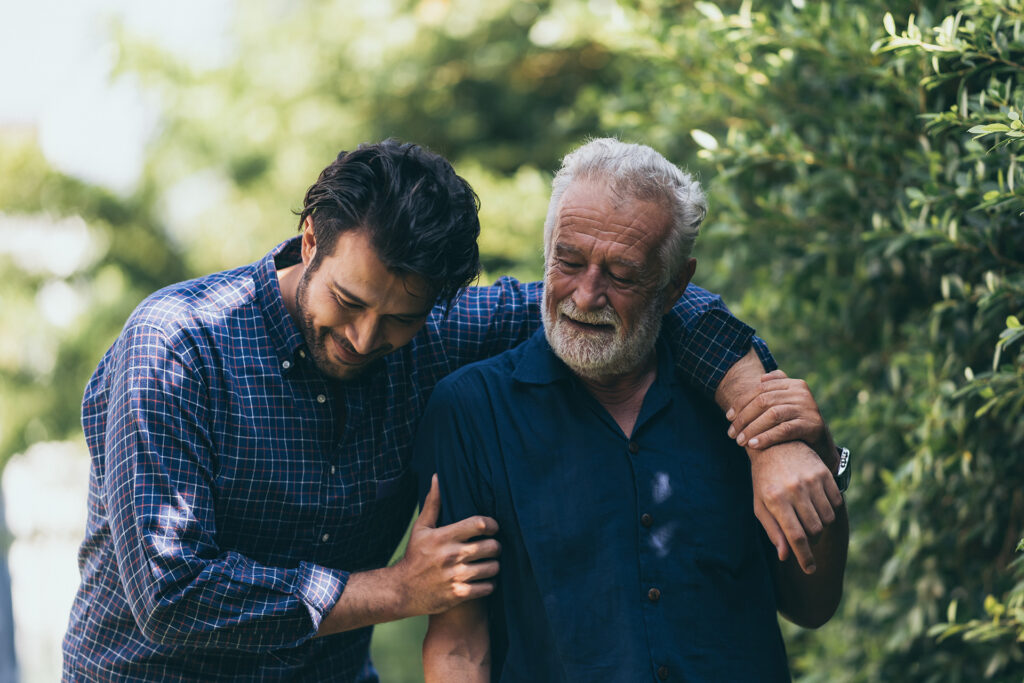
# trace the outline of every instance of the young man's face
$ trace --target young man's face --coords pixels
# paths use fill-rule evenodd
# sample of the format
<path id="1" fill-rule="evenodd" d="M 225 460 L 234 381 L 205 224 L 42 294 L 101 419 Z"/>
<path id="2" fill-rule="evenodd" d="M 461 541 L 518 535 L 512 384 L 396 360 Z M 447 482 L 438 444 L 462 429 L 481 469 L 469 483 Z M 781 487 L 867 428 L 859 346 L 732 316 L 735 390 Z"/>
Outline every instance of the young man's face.
<path id="1" fill-rule="evenodd" d="M 302 255 L 305 270 L 297 287 L 296 300 L 300 326 L 317 367 L 326 375 L 341 380 L 354 379 L 376 360 L 408 343 L 422 327 L 433 305 L 434 295 L 425 281 L 414 275 L 403 277 L 388 270 L 378 257 L 364 230 L 350 230 L 339 235 L 330 254 L 319 253 L 318 262 L 314 264 L 317 248 L 312 228 L 308 227 L 303 236 Z"/>
<path id="2" fill-rule="evenodd" d="M 667 236 L 670 223 L 668 212 L 656 203 L 614 196 L 606 183 L 582 181 L 570 186 L 561 199 L 545 274 L 543 313 L 546 334 L 554 352 L 575 371 L 584 377 L 599 378 L 619 375 L 634 371 L 649 357 L 660 329 L 661 318 L 682 292 L 689 278 L 662 286 L 662 270 L 658 250 Z"/>

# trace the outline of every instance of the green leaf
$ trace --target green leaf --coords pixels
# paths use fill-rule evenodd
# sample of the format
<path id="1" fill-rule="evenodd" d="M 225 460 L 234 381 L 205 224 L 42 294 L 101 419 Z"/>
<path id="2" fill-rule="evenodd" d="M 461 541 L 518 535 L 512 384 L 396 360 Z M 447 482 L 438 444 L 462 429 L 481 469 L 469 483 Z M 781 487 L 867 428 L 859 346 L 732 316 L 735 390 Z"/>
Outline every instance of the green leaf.
<path id="1" fill-rule="evenodd" d="M 1010 130 L 1009 125 L 998 123 L 975 126 L 969 129 L 968 132 L 977 134 L 982 133 L 1006 132 Z"/>
<path id="2" fill-rule="evenodd" d="M 883 25 L 887 33 L 891 36 L 896 36 L 896 29 L 895 22 L 893 16 L 890 12 L 886 12 L 883 18 Z"/>

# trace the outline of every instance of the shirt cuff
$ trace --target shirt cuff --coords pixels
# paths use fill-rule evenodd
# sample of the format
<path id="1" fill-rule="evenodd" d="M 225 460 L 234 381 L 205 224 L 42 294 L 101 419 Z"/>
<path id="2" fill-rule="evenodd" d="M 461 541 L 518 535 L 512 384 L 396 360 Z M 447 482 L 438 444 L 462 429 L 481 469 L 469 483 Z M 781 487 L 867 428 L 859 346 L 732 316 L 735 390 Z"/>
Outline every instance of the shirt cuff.
<path id="1" fill-rule="evenodd" d="M 755 335 L 753 338 L 753 346 L 766 372 L 771 372 L 779 368 L 765 341 Z"/>
<path id="2" fill-rule="evenodd" d="M 764 342 L 755 336 L 753 329 L 733 316 L 726 310 L 717 308 L 705 311 L 686 337 L 682 356 L 677 359 L 678 368 L 690 381 L 693 386 L 699 387 L 712 399 L 719 384 L 733 364 L 746 355 L 752 344 L 767 372 L 775 369 L 776 364 Z"/>
<path id="3" fill-rule="evenodd" d="M 313 626 L 313 631 L 311 635 L 315 635 L 323 619 L 341 597 L 349 577 L 349 572 L 331 569 L 307 562 L 301 562 L 299 566 L 299 574 L 297 582 L 296 592 L 300 600 L 307 606 Z"/>

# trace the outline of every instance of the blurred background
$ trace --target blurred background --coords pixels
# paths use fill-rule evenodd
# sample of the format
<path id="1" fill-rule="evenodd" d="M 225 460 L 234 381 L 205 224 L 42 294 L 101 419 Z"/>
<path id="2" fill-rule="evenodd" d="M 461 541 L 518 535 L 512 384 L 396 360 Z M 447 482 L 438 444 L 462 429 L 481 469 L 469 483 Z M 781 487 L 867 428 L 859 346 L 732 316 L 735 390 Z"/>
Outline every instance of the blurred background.
<path id="1" fill-rule="evenodd" d="M 767 340 L 784 370 L 808 380 L 837 438 L 855 453 L 854 479 L 847 497 L 853 528 L 845 595 L 837 617 L 819 631 L 785 630 L 794 678 L 803 681 L 1024 681 L 1024 354 L 1024 198 L 1020 165 L 1024 6 L 1019 0 L 956 2 L 676 2 L 669 0 L 379 0 L 373 3 L 198 0 L 147 4 L 128 0 L 41 0 L 0 5 L 0 466 L 0 681 L 44 682 L 60 678 L 60 643 L 77 580 L 76 551 L 83 534 L 88 461 L 78 419 L 83 386 L 130 312 L 145 295 L 168 283 L 252 261 L 293 233 L 304 190 L 339 150 L 388 136 L 419 142 L 447 156 L 481 196 L 485 274 L 539 278 L 541 229 L 551 175 L 563 154 L 589 136 L 612 134 L 651 145 L 698 175 L 710 193 L 711 212 L 697 247 L 697 283 L 714 290 Z M 383 681 L 418 681 L 422 619 L 379 626 L 373 643 Z"/>

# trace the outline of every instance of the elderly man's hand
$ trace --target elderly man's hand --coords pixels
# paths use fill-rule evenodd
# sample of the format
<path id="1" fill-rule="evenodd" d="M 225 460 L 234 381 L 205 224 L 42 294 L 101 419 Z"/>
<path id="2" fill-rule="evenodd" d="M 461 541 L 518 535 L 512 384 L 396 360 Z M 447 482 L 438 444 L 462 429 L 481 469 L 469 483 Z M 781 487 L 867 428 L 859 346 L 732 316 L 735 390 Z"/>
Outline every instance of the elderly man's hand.
<path id="1" fill-rule="evenodd" d="M 804 572 L 814 573 L 815 563 L 809 543 L 836 519 L 835 509 L 843 504 L 843 499 L 830 471 L 812 449 L 802 442 L 786 442 L 750 455 L 755 514 L 763 526 L 776 549 L 779 560 L 785 561 L 790 547 Z"/>

